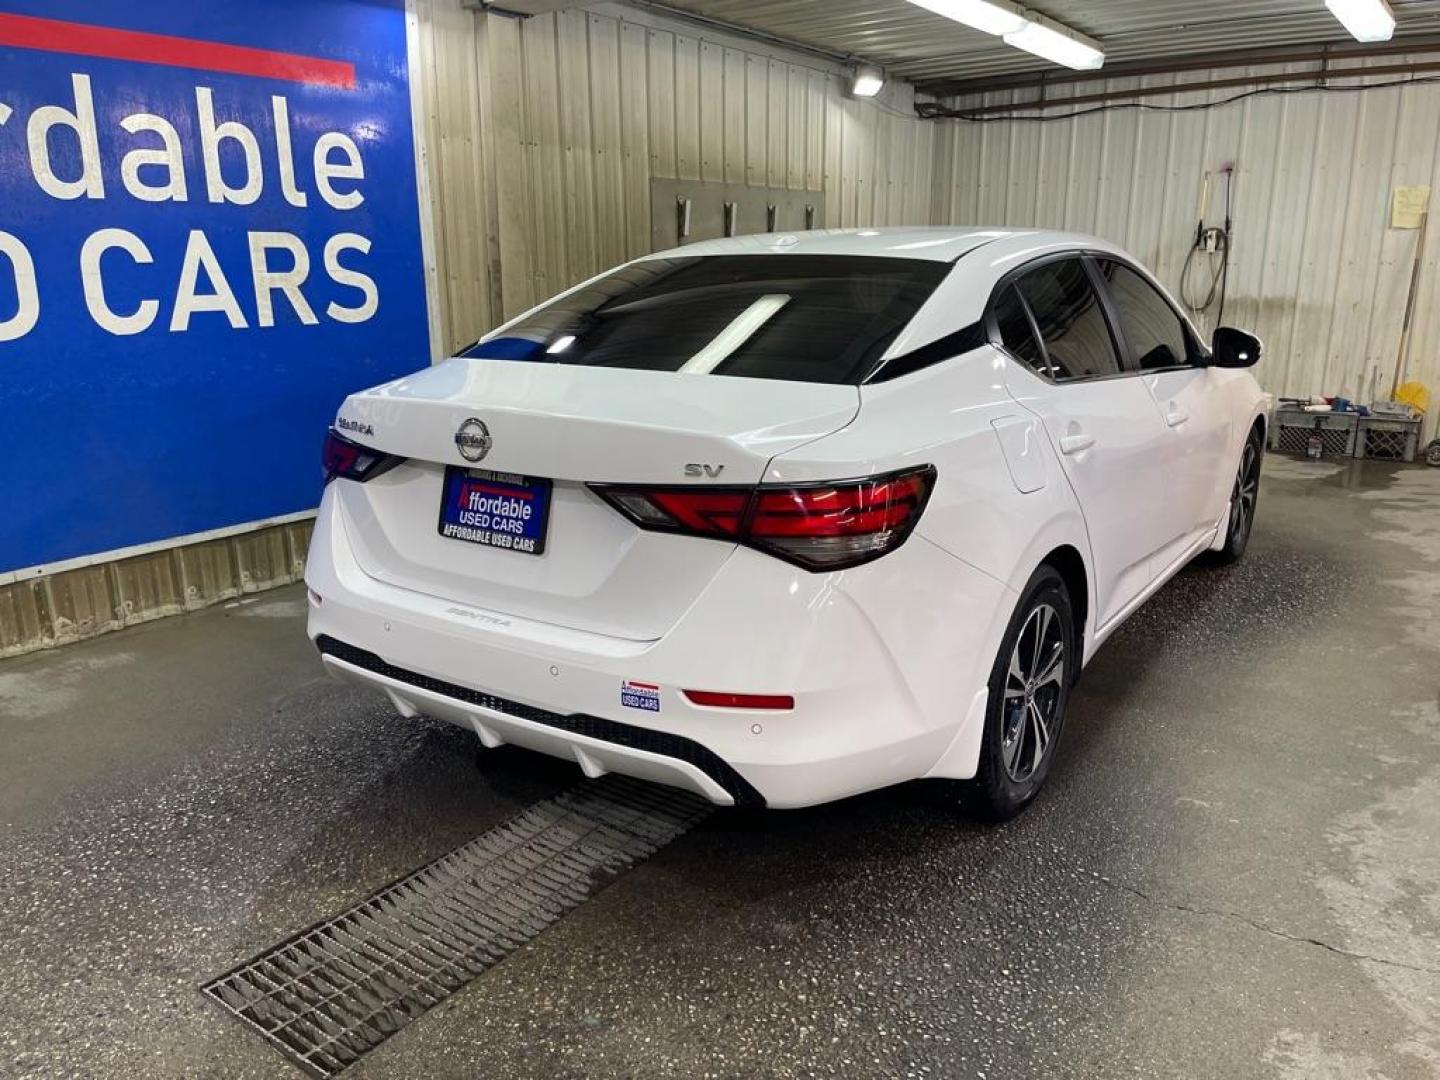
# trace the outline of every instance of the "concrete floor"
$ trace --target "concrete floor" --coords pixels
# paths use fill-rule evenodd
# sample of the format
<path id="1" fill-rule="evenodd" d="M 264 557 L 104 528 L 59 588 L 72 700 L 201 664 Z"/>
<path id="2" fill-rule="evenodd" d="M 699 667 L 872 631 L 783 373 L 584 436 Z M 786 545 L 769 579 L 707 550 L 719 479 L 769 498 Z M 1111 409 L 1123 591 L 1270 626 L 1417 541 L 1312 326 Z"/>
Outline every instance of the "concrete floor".
<path id="1" fill-rule="evenodd" d="M 1252 551 L 1238 569 L 1190 568 L 1166 588 L 1096 658 L 1079 688 L 1050 788 L 1024 817 L 999 829 L 968 824 L 912 786 L 808 812 L 717 813 L 384 1045 L 353 1071 L 360 1077 L 1135 1077 L 1440 1077 L 1440 470 L 1269 459 Z M 432 722 L 403 722 L 381 701 L 324 679 L 302 633 L 303 593 L 294 588 L 0 666 L 0 1076 L 298 1076 L 196 989 L 205 980 L 578 779 L 574 767 L 503 749 L 476 762 L 473 736 Z"/>

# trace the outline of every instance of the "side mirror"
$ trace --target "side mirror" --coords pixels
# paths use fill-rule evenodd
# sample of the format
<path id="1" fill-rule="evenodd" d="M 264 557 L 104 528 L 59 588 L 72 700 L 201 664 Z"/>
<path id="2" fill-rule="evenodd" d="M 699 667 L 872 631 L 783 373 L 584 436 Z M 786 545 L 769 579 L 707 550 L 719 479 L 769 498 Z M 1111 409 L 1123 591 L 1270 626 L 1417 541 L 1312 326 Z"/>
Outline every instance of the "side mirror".
<path id="1" fill-rule="evenodd" d="M 1261 354 L 1261 341 L 1255 336 L 1247 332 L 1229 327 L 1222 326 L 1215 329 L 1212 341 L 1212 364 L 1219 367 L 1232 368 L 1243 368 L 1253 366 L 1259 361 Z"/>

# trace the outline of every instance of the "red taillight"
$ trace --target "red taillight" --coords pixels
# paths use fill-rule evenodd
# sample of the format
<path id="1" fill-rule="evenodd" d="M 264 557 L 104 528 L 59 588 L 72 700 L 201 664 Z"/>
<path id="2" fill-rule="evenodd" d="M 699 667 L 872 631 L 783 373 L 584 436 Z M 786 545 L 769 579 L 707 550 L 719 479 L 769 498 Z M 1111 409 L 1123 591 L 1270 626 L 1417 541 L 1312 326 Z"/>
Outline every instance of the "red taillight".
<path id="1" fill-rule="evenodd" d="M 322 452 L 322 464 L 325 484 L 338 477 L 360 481 L 368 480 L 392 468 L 405 459 L 363 446 L 340 435 L 332 428 L 328 430 Z"/>
<path id="2" fill-rule="evenodd" d="M 683 695 L 693 704 L 708 707 L 740 709 L 789 710 L 794 709 L 794 699 L 792 695 L 738 693 L 692 690 L 682 690 Z"/>
<path id="3" fill-rule="evenodd" d="M 595 491 L 642 528 L 736 541 L 765 551 L 810 570 L 832 570 L 858 565 L 894 550 L 908 537 L 925 505 L 936 475 L 933 466 L 854 480 L 796 485 L 760 485 L 752 488 L 676 487 L 670 488 L 591 485 Z"/>
<path id="4" fill-rule="evenodd" d="M 645 496 L 649 502 L 682 527 L 696 532 L 730 536 L 739 535 L 749 500 L 749 492 L 673 491 L 656 490 Z"/>

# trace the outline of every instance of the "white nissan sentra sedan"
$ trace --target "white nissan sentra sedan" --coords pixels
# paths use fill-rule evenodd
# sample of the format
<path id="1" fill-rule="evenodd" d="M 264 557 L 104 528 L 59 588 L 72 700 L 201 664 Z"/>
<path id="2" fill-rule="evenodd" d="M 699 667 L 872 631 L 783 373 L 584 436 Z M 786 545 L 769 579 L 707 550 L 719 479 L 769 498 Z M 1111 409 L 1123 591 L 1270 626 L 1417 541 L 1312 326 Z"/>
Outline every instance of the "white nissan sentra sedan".
<path id="1" fill-rule="evenodd" d="M 456 358 L 346 399 L 325 444 L 326 485 L 308 562 L 309 632 L 332 673 L 381 689 L 403 715 L 429 714 L 475 730 L 486 747 L 509 743 L 575 760 L 588 777 L 615 771 L 690 789 L 719 804 L 802 807 L 917 778 L 942 778 L 974 813 L 1000 820 L 1024 808 L 1045 781 L 1063 730 L 1068 694 L 1086 660 L 1131 612 L 1198 553 L 1229 561 L 1243 554 L 1255 512 L 1265 421 L 1254 336 L 1222 327 L 1208 346 L 1166 292 L 1125 251 L 1093 237 L 1042 231 L 949 228 L 815 232 L 722 239 L 644 257 L 587 281 L 498 328 Z"/>

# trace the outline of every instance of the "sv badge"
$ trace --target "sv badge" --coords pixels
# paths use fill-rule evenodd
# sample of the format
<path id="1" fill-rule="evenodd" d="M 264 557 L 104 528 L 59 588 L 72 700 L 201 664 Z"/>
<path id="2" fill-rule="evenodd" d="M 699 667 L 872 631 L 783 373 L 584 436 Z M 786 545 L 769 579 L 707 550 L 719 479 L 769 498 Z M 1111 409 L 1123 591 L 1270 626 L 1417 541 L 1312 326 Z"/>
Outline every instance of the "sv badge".
<path id="1" fill-rule="evenodd" d="M 714 479 L 719 477 L 726 466 L 700 463 L 687 463 L 684 467 L 684 474 L 688 477 L 704 477 Z"/>

